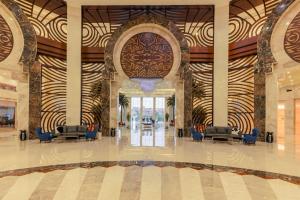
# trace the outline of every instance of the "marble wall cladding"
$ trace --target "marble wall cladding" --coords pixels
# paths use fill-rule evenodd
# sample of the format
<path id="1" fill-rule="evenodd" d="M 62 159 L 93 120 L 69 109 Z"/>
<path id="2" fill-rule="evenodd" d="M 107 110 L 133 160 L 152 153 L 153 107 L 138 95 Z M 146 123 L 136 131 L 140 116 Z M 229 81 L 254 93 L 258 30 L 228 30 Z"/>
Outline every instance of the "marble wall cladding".
<path id="1" fill-rule="evenodd" d="M 29 139 L 33 139 L 36 137 L 34 131 L 36 127 L 40 127 L 41 123 L 41 99 L 42 101 L 41 90 L 42 79 L 41 72 L 41 65 L 39 62 L 35 62 L 33 66 L 30 68 L 29 77 Z"/>
<path id="2" fill-rule="evenodd" d="M 189 137 L 190 135 L 189 127 L 193 126 L 192 125 L 192 113 L 193 107 L 192 88 L 192 71 L 188 70 L 185 74 L 184 87 L 184 136 Z"/>
<path id="3" fill-rule="evenodd" d="M 17 100 L 16 123 L 17 130 L 28 130 L 29 114 L 29 87 L 28 80 L 22 81 L 24 82 L 19 81 L 17 86 L 18 100 Z"/>
<path id="4" fill-rule="evenodd" d="M 37 52 L 37 41 L 35 32 L 33 27 L 30 23 L 27 17 L 23 12 L 22 10 L 15 1 L 11 0 L 0 0 L 13 14 L 18 22 L 20 26 L 23 33 L 24 41 L 24 47 L 22 55 L 20 61 L 23 65 L 23 71 L 25 72 L 29 72 L 30 67 L 34 64 Z"/>
<path id="5" fill-rule="evenodd" d="M 254 109 L 254 126 L 260 130 L 259 140 L 262 141 L 264 141 L 265 136 L 265 132 L 266 112 L 266 101 L 265 88 L 266 90 L 265 83 L 265 77 L 263 73 L 255 73 L 254 76 Z"/>
<path id="6" fill-rule="evenodd" d="M 109 136 L 110 132 L 109 127 L 110 129 L 110 81 L 108 80 L 103 80 L 103 85 L 102 102 L 104 107 L 102 115 L 102 122 L 101 126 L 102 130 L 102 135 L 105 136 Z"/>
<path id="7" fill-rule="evenodd" d="M 265 73 L 272 72 L 272 63 L 276 62 L 273 56 L 270 43 L 272 34 L 275 26 L 281 16 L 287 9 L 295 0 L 282 0 L 274 10 L 267 20 L 263 27 L 257 43 L 258 45 L 257 49 L 258 57 L 258 61 L 255 67 L 254 84 L 255 82 L 254 89 L 254 105 L 255 109 L 254 118 L 254 126 L 260 129 L 261 133 L 258 140 L 264 141 L 265 136 L 266 120 L 266 80 Z"/>

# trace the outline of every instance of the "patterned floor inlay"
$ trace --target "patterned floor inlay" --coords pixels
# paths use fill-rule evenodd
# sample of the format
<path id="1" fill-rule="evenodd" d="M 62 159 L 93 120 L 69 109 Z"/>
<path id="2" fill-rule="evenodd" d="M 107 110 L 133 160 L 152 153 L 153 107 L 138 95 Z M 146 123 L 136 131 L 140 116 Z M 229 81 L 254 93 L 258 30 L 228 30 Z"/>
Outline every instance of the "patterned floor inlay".
<path id="1" fill-rule="evenodd" d="M 33 200 L 39 199 L 48 200 L 73 200 L 77 199 L 92 200 L 192 200 L 199 200 L 203 199 L 208 200 L 239 200 L 243 199 L 264 200 L 282 199 L 287 200 L 298 200 L 300 196 L 300 186 L 278 179 L 265 179 L 251 175 L 240 175 L 236 173 L 228 172 L 219 172 L 207 169 L 201 170 L 186 168 L 148 166 L 144 167 L 140 166 L 114 166 L 110 167 L 78 168 L 67 170 L 57 170 L 44 173 L 40 172 L 36 172 L 20 176 L 9 176 L 0 178 L 0 198 L 5 200 L 12 199 L 24 200 L 28 199 Z"/>
<path id="2" fill-rule="evenodd" d="M 5 171 L 0 171 L 0 178 L 8 176 L 20 176 L 36 172 L 41 172 L 45 173 L 50 172 L 56 170 L 69 170 L 79 168 L 87 168 L 87 169 L 101 166 L 107 168 L 114 166 L 120 166 L 124 167 L 137 166 L 143 167 L 150 166 L 165 167 L 186 168 L 190 168 L 198 170 L 202 170 L 206 169 L 211 170 L 218 172 L 230 172 L 235 173 L 239 175 L 252 175 L 267 179 L 281 179 L 281 180 L 300 185 L 300 177 L 282 174 L 257 170 L 240 168 L 227 166 L 213 165 L 209 164 L 193 163 L 179 162 L 157 161 L 99 161 L 97 162 L 73 163 L 69 164 L 57 165 L 43 166 L 30 168 L 20 169 Z M 173 178 L 177 178 L 177 174 L 174 174 Z M 169 179 L 166 177 L 166 181 Z"/>

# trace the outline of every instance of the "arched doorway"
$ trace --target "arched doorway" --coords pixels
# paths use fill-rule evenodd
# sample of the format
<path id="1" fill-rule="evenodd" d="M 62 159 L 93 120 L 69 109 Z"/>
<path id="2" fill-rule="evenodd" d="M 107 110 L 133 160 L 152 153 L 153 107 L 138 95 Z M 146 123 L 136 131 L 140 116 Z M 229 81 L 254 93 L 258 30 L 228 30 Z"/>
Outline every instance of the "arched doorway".
<path id="1" fill-rule="evenodd" d="M 173 23 L 164 19 L 149 15 L 144 15 L 129 23 L 123 26 L 113 34 L 111 39 L 107 45 L 105 52 L 106 77 L 107 82 L 110 86 L 110 96 L 106 98 L 110 103 L 110 107 L 107 111 L 109 118 L 103 128 L 107 127 L 107 132 L 111 128 L 116 128 L 118 125 L 118 97 L 120 91 L 124 91 L 135 90 L 136 94 L 143 94 L 139 96 L 152 96 L 161 90 L 167 90 L 176 95 L 176 128 L 185 129 L 185 120 L 189 120 L 189 116 L 184 116 L 184 86 L 184 78 L 189 66 L 189 50 L 187 42 L 183 35 Z"/>

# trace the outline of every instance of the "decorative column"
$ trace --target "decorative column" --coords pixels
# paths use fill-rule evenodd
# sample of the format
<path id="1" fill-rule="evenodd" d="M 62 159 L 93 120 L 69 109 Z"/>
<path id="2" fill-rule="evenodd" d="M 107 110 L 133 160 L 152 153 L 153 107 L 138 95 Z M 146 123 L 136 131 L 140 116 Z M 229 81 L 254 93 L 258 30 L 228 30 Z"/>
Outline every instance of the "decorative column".
<path id="1" fill-rule="evenodd" d="M 265 108 L 267 109 L 265 110 L 266 114 L 265 118 L 266 124 L 266 131 L 273 132 L 274 134 L 274 139 L 276 138 L 277 130 L 277 118 L 278 94 L 279 96 L 278 91 L 277 77 L 276 73 L 273 73 L 266 75 L 265 90 L 264 90 L 266 94 L 265 96 L 266 98 L 266 102 L 265 102 L 267 106 Z M 261 115 L 259 116 L 263 115 L 264 109 L 256 109 L 257 112 L 263 112 L 261 114 L 257 113 L 256 116 Z M 265 140 L 264 137 L 259 138 L 263 141 Z M 259 124 L 260 121 L 256 120 L 256 124 Z M 264 108 L 264 104 L 260 106 L 263 106 L 260 108 Z M 255 82 L 255 84 L 258 84 L 258 82 Z M 256 102 L 257 106 L 259 102 Z M 261 120 L 262 124 L 264 120 Z M 256 88 L 260 86 L 258 85 L 257 85 Z M 262 128 L 263 126 L 259 127 Z M 263 75 L 262 78 L 264 78 Z"/>
<path id="2" fill-rule="evenodd" d="M 41 65 L 39 62 L 35 62 L 31 68 L 30 67 L 29 76 L 29 85 L 28 87 L 28 83 L 20 82 L 19 81 L 17 89 L 19 94 L 18 99 L 17 111 L 18 115 L 17 117 L 18 119 L 18 129 L 27 129 L 28 125 L 28 121 L 29 123 L 29 139 L 33 139 L 36 138 L 35 129 L 36 128 L 41 126 L 41 100 L 42 102 L 41 89 L 42 80 L 41 71 Z M 25 116 L 25 117 L 25 118 L 18 116 L 20 115 Z M 29 101 L 29 110 L 27 106 Z M 29 116 L 29 120 L 27 117 L 26 116 Z M 29 96 L 28 93 L 28 89 L 29 91 Z"/>
<path id="3" fill-rule="evenodd" d="M 81 24 L 82 18 L 81 7 L 72 2 L 72 4 L 68 2 L 67 9 L 68 31 L 67 42 L 67 88 L 66 111 L 66 121 L 67 125 L 77 125 L 81 124 L 81 41 L 82 37 Z"/>
<path id="4" fill-rule="evenodd" d="M 118 126 L 118 121 L 119 109 L 118 111 L 119 103 L 119 95 L 120 83 L 118 81 L 111 81 L 110 101 L 110 128 L 117 128 Z M 123 115 L 125 111 L 126 110 L 124 110 Z M 117 78 L 115 79 L 117 80 Z"/>
<path id="5" fill-rule="evenodd" d="M 184 136 L 186 137 L 190 137 L 191 135 L 189 128 L 193 125 L 192 122 L 193 101 L 192 90 L 192 83 L 193 79 L 192 74 L 192 70 L 191 72 L 190 70 L 185 73 L 184 88 Z"/>
<path id="6" fill-rule="evenodd" d="M 180 129 L 184 129 L 184 83 L 183 83 L 184 81 L 178 78 L 178 80 L 176 80 L 176 86 L 175 91 L 176 89 L 175 98 L 176 98 L 175 103 L 175 124 L 176 130 Z"/>
<path id="7" fill-rule="evenodd" d="M 228 56 L 229 44 L 228 46 L 229 38 L 228 40 L 229 34 L 229 30 L 228 26 L 229 22 L 229 1 L 224 1 L 224 3 L 219 5 L 215 5 L 214 43 L 214 66 L 213 91 L 213 120 L 214 126 L 228 126 Z"/>

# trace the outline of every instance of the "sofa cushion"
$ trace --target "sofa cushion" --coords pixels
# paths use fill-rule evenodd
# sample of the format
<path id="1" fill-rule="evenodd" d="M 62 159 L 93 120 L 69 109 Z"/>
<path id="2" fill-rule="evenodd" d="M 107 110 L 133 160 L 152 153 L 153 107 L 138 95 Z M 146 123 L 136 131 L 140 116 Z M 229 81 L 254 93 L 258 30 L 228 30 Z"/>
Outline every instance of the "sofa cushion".
<path id="1" fill-rule="evenodd" d="M 205 131 L 205 134 L 209 135 L 214 134 L 216 134 L 216 128 L 214 127 L 207 127 Z"/>
<path id="2" fill-rule="evenodd" d="M 227 134 L 226 127 L 216 127 L 217 131 L 217 134 Z"/>
<path id="3" fill-rule="evenodd" d="M 78 132 L 78 127 L 76 126 L 68 126 L 67 129 L 68 134 L 69 133 L 74 132 Z"/>
<path id="4" fill-rule="evenodd" d="M 85 126 L 78 126 L 78 132 L 86 132 L 87 131 L 87 127 Z"/>
<path id="5" fill-rule="evenodd" d="M 63 126 L 63 133 L 67 133 L 67 126 Z"/>

